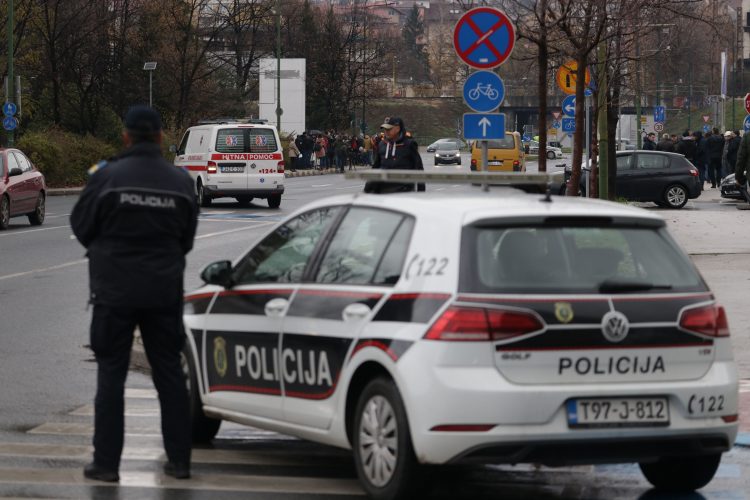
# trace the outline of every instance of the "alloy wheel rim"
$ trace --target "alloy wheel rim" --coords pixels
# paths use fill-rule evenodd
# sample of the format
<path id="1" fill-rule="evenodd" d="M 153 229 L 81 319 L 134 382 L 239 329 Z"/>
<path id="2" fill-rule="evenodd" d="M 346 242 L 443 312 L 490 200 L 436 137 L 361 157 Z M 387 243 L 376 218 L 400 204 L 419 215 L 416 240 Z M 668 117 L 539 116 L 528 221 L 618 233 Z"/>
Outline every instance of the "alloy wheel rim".
<path id="1" fill-rule="evenodd" d="M 36 212 L 39 219 L 39 220 L 43 220 L 45 213 L 45 198 L 44 196 L 40 194 L 40 197 L 38 201 L 37 206 Z"/>
<path id="2" fill-rule="evenodd" d="M 685 198 L 685 191 L 678 187 L 674 187 L 669 190 L 668 195 L 668 199 L 670 204 L 674 206 L 680 205 L 684 202 Z"/>
<path id="3" fill-rule="evenodd" d="M 358 430 L 359 436 L 359 453 L 363 471 L 368 481 L 376 487 L 383 487 L 390 481 L 394 474 L 398 458 L 398 429 L 395 412 L 387 399 L 380 395 L 376 395 L 369 399 L 363 409 Z"/>

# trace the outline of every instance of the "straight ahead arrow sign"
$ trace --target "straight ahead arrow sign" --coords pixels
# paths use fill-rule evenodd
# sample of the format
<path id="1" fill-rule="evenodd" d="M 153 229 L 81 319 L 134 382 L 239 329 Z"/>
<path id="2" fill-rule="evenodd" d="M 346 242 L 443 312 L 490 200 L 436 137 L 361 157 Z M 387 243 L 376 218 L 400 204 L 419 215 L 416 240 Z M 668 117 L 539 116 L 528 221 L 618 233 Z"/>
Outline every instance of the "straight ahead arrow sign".
<path id="1" fill-rule="evenodd" d="M 492 126 L 490 120 L 487 119 L 487 117 L 483 117 L 478 123 L 482 128 L 482 135 L 486 137 L 487 135 L 487 126 L 491 127 Z"/>

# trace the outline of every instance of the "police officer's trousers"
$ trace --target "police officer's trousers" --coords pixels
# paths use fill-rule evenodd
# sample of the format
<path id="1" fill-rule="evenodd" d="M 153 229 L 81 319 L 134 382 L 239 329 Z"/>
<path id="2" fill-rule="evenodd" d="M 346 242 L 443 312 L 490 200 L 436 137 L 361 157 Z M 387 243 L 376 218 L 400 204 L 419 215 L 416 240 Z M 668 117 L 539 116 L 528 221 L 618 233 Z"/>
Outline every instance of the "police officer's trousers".
<path id="1" fill-rule="evenodd" d="M 182 304 L 176 307 L 139 309 L 98 305 L 94 306 L 91 328 L 91 346 L 98 364 L 97 392 L 95 402 L 94 462 L 101 467 L 113 470 L 118 470 L 123 446 L 124 428 L 124 387 L 128 370 L 135 326 L 139 326 L 147 357 L 151 367 L 153 382 L 158 392 L 161 410 L 161 423 L 164 446 L 168 459 L 173 462 L 189 464 L 191 447 L 191 429 L 188 394 L 180 362 L 180 353 L 185 340 L 182 322 Z"/>

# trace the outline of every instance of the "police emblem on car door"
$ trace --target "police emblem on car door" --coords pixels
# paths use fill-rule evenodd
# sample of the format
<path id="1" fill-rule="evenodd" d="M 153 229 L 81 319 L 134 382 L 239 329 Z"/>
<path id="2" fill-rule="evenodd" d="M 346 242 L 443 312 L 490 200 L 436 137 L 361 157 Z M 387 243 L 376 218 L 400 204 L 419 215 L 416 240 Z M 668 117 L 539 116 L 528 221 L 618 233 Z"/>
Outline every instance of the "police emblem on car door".
<path id="1" fill-rule="evenodd" d="M 283 386 L 282 382 L 280 342 L 281 322 L 316 246 L 340 209 L 335 207 L 315 210 L 301 215 L 278 227 L 245 255 L 234 267 L 232 273 L 233 287 L 220 292 L 211 307 L 206 318 L 203 356 L 208 393 L 206 404 L 268 418 L 281 418 Z"/>

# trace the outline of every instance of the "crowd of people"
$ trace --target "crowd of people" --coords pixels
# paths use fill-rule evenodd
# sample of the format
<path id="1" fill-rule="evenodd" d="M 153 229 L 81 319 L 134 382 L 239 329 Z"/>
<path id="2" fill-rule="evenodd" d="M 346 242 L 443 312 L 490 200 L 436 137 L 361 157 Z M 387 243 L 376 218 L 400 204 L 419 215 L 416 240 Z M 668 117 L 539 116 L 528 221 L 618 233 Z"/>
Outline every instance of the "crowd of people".
<path id="1" fill-rule="evenodd" d="M 296 136 L 290 135 L 288 149 L 289 170 L 335 168 L 342 173 L 347 167 L 350 171 L 356 166 L 362 165 L 373 166 L 374 152 L 383 138 L 382 134 L 371 136 L 367 134 L 351 135 L 338 133 L 334 130 L 324 131 L 310 130 Z"/>
<path id="2" fill-rule="evenodd" d="M 701 180 L 704 184 L 710 182 L 712 188 L 719 186 L 722 178 L 735 172 L 738 153 L 742 139 L 738 131 L 727 131 L 723 134 L 716 128 L 709 132 L 703 133 L 698 131 L 692 132 L 685 130 L 680 138 L 675 134 L 663 133 L 661 140 L 657 141 L 656 134 L 652 132 L 646 135 L 643 140 L 643 149 L 681 153 L 698 168 Z"/>

